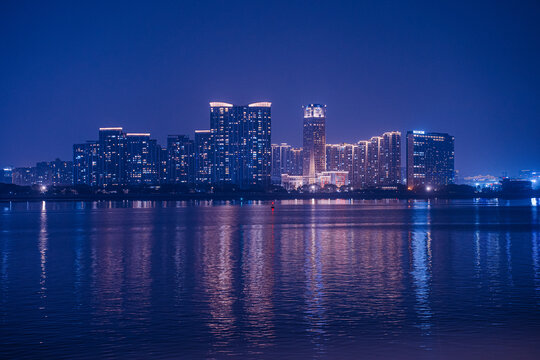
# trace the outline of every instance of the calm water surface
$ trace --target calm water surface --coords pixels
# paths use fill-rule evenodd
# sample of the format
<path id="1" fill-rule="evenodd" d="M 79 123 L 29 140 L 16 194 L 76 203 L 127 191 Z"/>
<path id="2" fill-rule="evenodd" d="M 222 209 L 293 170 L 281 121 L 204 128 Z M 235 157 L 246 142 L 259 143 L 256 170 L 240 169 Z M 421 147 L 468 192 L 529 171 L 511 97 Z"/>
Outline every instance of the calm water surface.
<path id="1" fill-rule="evenodd" d="M 449 359 L 453 358 L 540 359 L 540 212 L 536 199 L 524 201 L 500 202 L 349 201 L 345 200 L 281 201 L 272 212 L 268 203 L 206 203 L 174 202 L 0 203 L 0 359 L 148 358 L 183 359 L 213 358 L 368 359 Z"/>

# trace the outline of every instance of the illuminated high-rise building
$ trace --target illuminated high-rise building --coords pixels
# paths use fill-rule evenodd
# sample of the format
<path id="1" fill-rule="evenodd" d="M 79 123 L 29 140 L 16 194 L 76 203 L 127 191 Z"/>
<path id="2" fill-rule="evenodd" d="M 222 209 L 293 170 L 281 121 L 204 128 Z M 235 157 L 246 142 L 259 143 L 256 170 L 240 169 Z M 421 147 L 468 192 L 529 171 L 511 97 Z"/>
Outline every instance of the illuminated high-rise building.
<path id="1" fill-rule="evenodd" d="M 354 187 L 359 189 L 367 187 L 368 172 L 367 170 L 369 161 L 368 160 L 368 152 L 370 141 L 364 140 L 360 140 L 357 144 L 355 157 L 356 161 L 354 168 L 354 173 L 352 183 Z"/>
<path id="2" fill-rule="evenodd" d="M 303 152 L 302 148 L 293 148 L 291 145 L 284 143 L 272 145 L 272 179 L 273 183 L 281 183 L 281 175 L 286 174 L 294 176 L 299 176 L 303 175 L 302 169 L 303 157 Z"/>
<path id="3" fill-rule="evenodd" d="M 158 168 L 158 179 L 159 183 L 164 184 L 168 182 L 168 149 L 165 147 L 160 146 L 162 145 L 157 145 L 156 148 Z"/>
<path id="4" fill-rule="evenodd" d="M 194 142 L 185 135 L 169 135 L 167 139 L 168 159 L 168 167 L 167 178 L 169 183 L 179 183 L 190 184 L 194 183 L 195 167 L 195 160 L 194 162 L 195 155 Z"/>
<path id="5" fill-rule="evenodd" d="M 157 144 L 155 140 L 150 139 L 150 133 L 126 133 L 126 155 L 125 157 L 126 183 L 130 185 L 147 184 L 154 184 L 158 183 L 157 148 Z"/>
<path id="6" fill-rule="evenodd" d="M 302 176 L 303 174 L 302 170 L 303 162 L 303 152 L 302 148 L 294 148 L 290 145 L 285 143 L 279 144 L 272 144 L 272 184 L 282 184 L 282 175 L 297 176 Z"/>
<path id="7" fill-rule="evenodd" d="M 51 184 L 54 186 L 58 186 L 62 185 L 64 186 L 73 185 L 73 161 L 63 161 L 59 159 L 55 159 L 54 161 L 47 163 L 50 169 L 51 177 Z"/>
<path id="8" fill-rule="evenodd" d="M 304 117 L 303 126 L 303 175 L 311 179 L 315 178 L 316 174 L 326 170 L 326 151 L 325 147 L 326 143 L 325 127 L 326 123 L 326 105 L 316 104 L 310 104 L 303 107 L 303 113 Z"/>
<path id="9" fill-rule="evenodd" d="M 294 176 L 299 176 L 303 175 L 303 148 L 299 147 L 301 148 L 291 148 L 290 152 L 289 165 L 289 174 L 293 175 Z"/>
<path id="10" fill-rule="evenodd" d="M 246 106 L 236 106 L 232 104 L 220 102 L 210 102 L 211 157 L 212 165 L 211 170 L 212 184 L 234 184 L 244 188 L 255 187 L 264 187 L 270 185 L 271 169 L 271 102 L 259 102 L 250 104 Z"/>
<path id="11" fill-rule="evenodd" d="M 46 186 L 49 186 L 53 184 L 53 176 L 52 169 L 49 162 L 37 162 L 35 168 L 35 184 Z"/>
<path id="12" fill-rule="evenodd" d="M 98 186 L 98 181 L 99 147 L 99 143 L 94 141 L 89 141 L 85 143 L 73 145 L 73 185 L 81 185 Z"/>
<path id="13" fill-rule="evenodd" d="M 407 134 L 407 186 L 411 189 L 421 186 L 430 187 L 434 189 L 453 183 L 454 179 L 454 137 L 445 133 L 427 133 L 423 131 L 409 131 Z"/>
<path id="14" fill-rule="evenodd" d="M 210 130 L 195 130 L 195 179 L 196 183 L 203 183 L 207 184 L 211 183 L 211 153 L 212 149 L 211 142 L 212 139 Z"/>
<path id="15" fill-rule="evenodd" d="M 385 132 L 382 136 L 382 141 L 380 142 L 379 159 L 379 183 L 383 186 L 394 186 L 401 183 L 401 133 L 397 131 Z"/>
<path id="16" fill-rule="evenodd" d="M 280 144 L 272 144 L 272 165 L 271 176 L 273 184 L 281 184 L 281 175 L 286 174 L 293 175 L 289 173 L 291 162 L 291 151 L 292 147 L 284 142 Z"/>
<path id="17" fill-rule="evenodd" d="M 383 138 L 380 136 L 375 136 L 370 139 L 368 144 L 367 151 L 367 156 L 366 179 L 366 186 L 371 187 L 377 187 L 381 185 L 380 176 L 380 165 L 379 158 L 380 160 L 381 147 Z"/>
<path id="18" fill-rule="evenodd" d="M 326 144 L 326 171 L 331 171 L 335 172 L 344 171 L 348 173 L 348 177 L 347 177 L 349 184 L 354 184 L 355 180 L 358 157 L 358 146 L 355 144 Z"/>
<path id="19" fill-rule="evenodd" d="M 98 184 L 101 186 L 117 186 L 125 184 L 125 166 L 126 144 L 126 138 L 121 127 L 99 128 L 99 156 L 98 175 L 99 173 Z"/>

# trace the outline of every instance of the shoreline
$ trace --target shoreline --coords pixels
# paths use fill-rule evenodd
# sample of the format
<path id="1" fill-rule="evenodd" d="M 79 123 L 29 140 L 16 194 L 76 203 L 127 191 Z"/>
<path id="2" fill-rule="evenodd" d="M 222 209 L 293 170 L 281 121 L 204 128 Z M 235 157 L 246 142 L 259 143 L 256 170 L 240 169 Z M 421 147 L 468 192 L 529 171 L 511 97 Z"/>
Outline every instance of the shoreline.
<path id="1" fill-rule="evenodd" d="M 210 200 L 227 201 L 233 200 L 238 202 L 243 200 L 250 201 L 295 200 L 326 199 L 380 200 L 456 200 L 479 199 L 499 199 L 503 200 L 526 199 L 534 198 L 540 196 L 540 194 L 535 193 L 527 194 L 492 194 L 488 195 L 484 194 L 480 194 L 456 196 L 439 194 L 432 194 L 428 195 L 420 194 L 366 194 L 344 193 L 316 193 L 294 194 L 264 193 L 238 193 L 208 194 L 195 193 L 191 194 L 127 194 L 57 195 L 36 195 L 0 196 L 0 202 L 56 201 L 124 201 L 128 200 L 137 201 L 185 201 L 196 200 L 206 201 Z"/>

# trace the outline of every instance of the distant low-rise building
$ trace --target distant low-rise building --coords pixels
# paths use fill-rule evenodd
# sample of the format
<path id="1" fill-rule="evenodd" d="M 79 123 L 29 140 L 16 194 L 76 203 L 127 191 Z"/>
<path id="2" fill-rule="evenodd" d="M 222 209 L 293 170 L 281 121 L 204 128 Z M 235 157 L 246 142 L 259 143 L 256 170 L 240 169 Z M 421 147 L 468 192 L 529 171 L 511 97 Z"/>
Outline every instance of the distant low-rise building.
<path id="1" fill-rule="evenodd" d="M 0 183 L 3 183 L 10 184 L 14 181 L 12 180 L 13 174 L 13 168 L 11 167 L 2 167 L 4 168 L 0 168 Z"/>

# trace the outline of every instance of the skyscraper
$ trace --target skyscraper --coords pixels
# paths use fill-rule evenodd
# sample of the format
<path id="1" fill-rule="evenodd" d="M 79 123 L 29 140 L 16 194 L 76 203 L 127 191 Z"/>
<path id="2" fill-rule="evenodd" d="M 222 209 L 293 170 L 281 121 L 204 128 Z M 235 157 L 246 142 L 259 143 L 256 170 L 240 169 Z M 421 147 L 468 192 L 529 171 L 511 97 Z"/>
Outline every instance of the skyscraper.
<path id="1" fill-rule="evenodd" d="M 158 181 L 157 154 L 157 146 L 156 141 L 150 139 L 150 133 L 126 133 L 126 162 L 125 166 L 126 174 L 126 183 L 130 185 L 147 184 L 156 184 Z"/>
<path id="2" fill-rule="evenodd" d="M 238 184 L 238 160 L 240 145 L 240 127 L 236 108 L 232 104 L 221 102 L 210 102 L 210 108 L 211 148 L 212 176 L 212 183 L 217 184 L 229 183 L 234 184 Z"/>
<path id="3" fill-rule="evenodd" d="M 211 152 L 212 148 L 211 143 L 211 130 L 195 130 L 195 179 L 196 183 L 202 183 L 207 184 L 211 183 Z"/>
<path id="4" fill-rule="evenodd" d="M 380 184 L 384 186 L 394 186 L 401 183 L 401 133 L 397 131 L 385 132 L 382 136 L 382 140 L 380 144 L 379 157 L 379 168 Z"/>
<path id="5" fill-rule="evenodd" d="M 303 107 L 304 120 L 303 123 L 303 175 L 311 178 L 315 178 L 316 174 L 326 170 L 326 151 L 325 147 L 326 143 L 325 129 L 326 117 L 326 105 L 316 104 L 310 104 Z"/>
<path id="6" fill-rule="evenodd" d="M 165 147 L 160 146 L 162 145 L 156 145 L 156 149 L 158 166 L 158 179 L 159 183 L 164 184 L 168 182 L 168 166 L 169 162 L 168 155 L 168 149 Z"/>
<path id="7" fill-rule="evenodd" d="M 357 153 L 355 157 L 356 161 L 354 168 L 354 174 L 352 182 L 353 186 L 360 189 L 367 187 L 367 182 L 368 172 L 367 170 L 369 161 L 368 160 L 368 152 L 370 141 L 362 140 L 357 142 Z"/>
<path id="8" fill-rule="evenodd" d="M 98 169 L 99 177 L 98 182 L 100 186 L 116 186 L 125 184 L 125 163 L 126 139 L 121 127 L 112 127 L 108 128 L 99 128 L 99 164 Z"/>
<path id="9" fill-rule="evenodd" d="M 454 137 L 445 133 L 426 133 L 423 131 L 409 131 L 407 134 L 407 183 L 409 190 L 419 186 L 429 186 L 435 189 L 453 183 L 454 179 Z"/>
<path id="10" fill-rule="evenodd" d="M 241 124 L 242 131 L 241 136 L 242 141 L 240 150 L 242 154 L 241 175 L 241 187 L 251 187 L 255 186 L 262 187 L 266 187 L 270 185 L 271 171 L 271 102 L 255 102 L 243 108 L 243 114 Z"/>
<path id="11" fill-rule="evenodd" d="M 179 183 L 190 184 L 194 183 L 195 165 L 194 159 L 195 155 L 194 142 L 185 135 L 169 135 L 167 139 L 168 159 L 168 172 L 167 174 L 168 182 L 173 183 Z"/>
<path id="12" fill-rule="evenodd" d="M 266 186 L 270 184 L 271 166 L 271 102 L 259 102 L 250 104 L 246 106 L 241 106 L 220 102 L 210 102 L 210 109 L 212 184 L 222 184 L 226 183 L 233 184 L 246 188 L 254 186 Z"/>
<path id="13" fill-rule="evenodd" d="M 380 176 L 380 168 L 379 163 L 381 146 L 383 138 L 379 136 L 373 136 L 368 143 L 367 152 L 366 180 L 366 186 L 371 187 L 377 187 L 381 185 Z"/>

